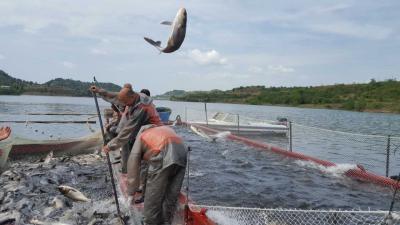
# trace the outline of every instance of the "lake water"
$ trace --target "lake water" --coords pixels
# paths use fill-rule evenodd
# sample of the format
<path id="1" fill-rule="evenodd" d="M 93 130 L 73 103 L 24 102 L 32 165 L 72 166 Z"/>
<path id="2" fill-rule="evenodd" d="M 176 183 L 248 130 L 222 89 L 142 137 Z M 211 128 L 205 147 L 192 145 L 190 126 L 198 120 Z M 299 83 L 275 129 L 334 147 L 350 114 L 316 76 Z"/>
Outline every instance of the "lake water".
<path id="1" fill-rule="evenodd" d="M 265 119 L 272 120 L 279 116 L 289 118 L 294 124 L 293 150 L 337 163 L 338 167 L 330 171 L 267 152 L 262 152 L 239 143 L 223 140 L 212 143 L 194 134 L 185 128 L 175 128 L 178 132 L 193 149 L 190 160 L 191 164 L 191 197 L 199 204 L 256 207 L 273 207 L 315 209 L 339 208 L 344 209 L 357 208 L 388 209 L 393 191 L 375 185 L 357 182 L 341 175 L 343 168 L 354 167 L 356 163 L 365 165 L 367 169 L 384 175 L 387 142 L 386 135 L 400 136 L 400 116 L 393 114 L 364 113 L 333 110 L 295 108 L 291 107 L 261 106 L 207 103 L 209 116 L 218 111 L 233 113 L 261 120 Z M 89 116 L 47 116 L 27 115 L 27 113 L 95 113 L 93 98 L 28 96 L 0 96 L 0 121 L 15 120 L 29 121 L 34 120 L 87 120 Z M 80 137 L 90 134 L 87 124 L 58 124 L 4 123 L 0 125 L 10 125 L 13 129 L 13 136 L 34 139 L 59 139 Z M 204 104 L 183 102 L 155 101 L 155 105 L 170 107 L 173 111 L 172 119 L 179 114 L 185 119 L 185 113 L 189 120 L 204 120 Z M 394 151 L 399 144 L 396 138 L 392 138 L 390 174 L 393 175 L 400 172 L 399 151 Z M 285 137 L 259 137 L 253 138 L 287 148 L 289 140 Z M 383 137 L 352 135 L 321 130 L 320 128 L 345 132 L 380 135 Z M 109 107 L 108 103 L 100 101 L 101 108 Z M 98 128 L 98 124 L 92 124 L 91 128 Z"/>

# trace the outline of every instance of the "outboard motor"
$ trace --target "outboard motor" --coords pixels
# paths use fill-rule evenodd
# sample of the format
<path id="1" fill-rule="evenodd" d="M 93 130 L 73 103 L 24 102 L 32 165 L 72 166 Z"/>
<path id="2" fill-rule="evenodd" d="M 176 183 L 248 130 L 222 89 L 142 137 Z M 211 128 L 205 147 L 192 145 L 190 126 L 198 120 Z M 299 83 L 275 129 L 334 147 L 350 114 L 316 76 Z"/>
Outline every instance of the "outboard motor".
<path id="1" fill-rule="evenodd" d="M 285 117 L 277 117 L 278 124 L 282 125 L 286 125 L 286 127 L 288 123 L 288 119 Z"/>
<path id="2" fill-rule="evenodd" d="M 285 117 L 277 117 L 277 120 L 280 122 L 288 122 L 288 119 Z"/>

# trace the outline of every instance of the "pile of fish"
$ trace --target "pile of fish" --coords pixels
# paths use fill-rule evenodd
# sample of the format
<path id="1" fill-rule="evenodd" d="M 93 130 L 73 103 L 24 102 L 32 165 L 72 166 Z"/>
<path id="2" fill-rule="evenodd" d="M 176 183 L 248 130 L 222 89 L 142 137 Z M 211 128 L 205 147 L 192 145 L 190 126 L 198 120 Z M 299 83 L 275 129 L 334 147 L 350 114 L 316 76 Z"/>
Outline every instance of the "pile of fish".
<path id="1" fill-rule="evenodd" d="M 109 180 L 107 167 L 103 159 L 97 155 L 92 154 L 69 157 L 52 158 L 51 154 L 44 159 L 34 159 L 10 162 L 8 168 L 0 174 L 0 225 L 13 224 L 116 224 L 115 208 L 111 190 L 112 190 Z"/>

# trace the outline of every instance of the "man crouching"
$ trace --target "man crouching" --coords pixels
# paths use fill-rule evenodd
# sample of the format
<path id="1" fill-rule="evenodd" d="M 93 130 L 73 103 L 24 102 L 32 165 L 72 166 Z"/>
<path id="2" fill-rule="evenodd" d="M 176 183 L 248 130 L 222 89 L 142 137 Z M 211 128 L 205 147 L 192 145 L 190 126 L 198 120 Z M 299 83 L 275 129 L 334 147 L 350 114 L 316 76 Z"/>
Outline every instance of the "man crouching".
<path id="1" fill-rule="evenodd" d="M 177 201 L 181 188 L 185 173 L 187 157 L 187 150 L 183 142 L 182 138 L 178 136 L 172 128 L 165 126 L 146 125 L 142 127 L 137 137 L 128 160 L 128 194 L 133 195 L 137 189 L 140 182 L 140 167 L 142 158 L 149 164 L 147 175 L 146 192 L 144 200 L 144 221 L 146 225 L 152 225 L 171 224 L 175 210 Z"/>

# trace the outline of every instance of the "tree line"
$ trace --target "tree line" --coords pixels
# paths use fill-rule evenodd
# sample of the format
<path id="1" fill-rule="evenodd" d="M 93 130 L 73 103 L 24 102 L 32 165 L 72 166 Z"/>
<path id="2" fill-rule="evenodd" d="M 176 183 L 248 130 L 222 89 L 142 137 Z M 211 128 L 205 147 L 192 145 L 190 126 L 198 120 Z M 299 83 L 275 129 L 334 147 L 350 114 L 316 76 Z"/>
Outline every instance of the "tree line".
<path id="1" fill-rule="evenodd" d="M 41 84 L 35 82 L 18 79 L 13 77 L 9 75 L 4 71 L 0 70 L 0 95 L 19 95 L 23 94 L 44 95 L 67 96 L 90 96 L 93 94 L 87 89 L 94 83 L 88 82 L 84 82 L 76 80 L 68 79 L 57 78 Z M 112 91 L 118 91 L 122 88 L 115 84 L 111 83 L 98 83 L 103 88 Z"/>
<path id="2" fill-rule="evenodd" d="M 326 108 L 351 110 L 360 111 L 393 112 L 400 113 L 400 82 L 394 79 L 390 79 L 383 81 L 378 81 L 371 79 L 370 83 L 350 84 L 339 84 L 323 86 L 293 87 L 277 87 L 253 86 L 233 88 L 232 90 L 223 91 L 219 90 L 186 92 L 183 96 L 173 96 L 169 99 L 176 101 L 211 102 L 235 103 L 261 105 L 265 104 L 272 105 L 281 105 Z"/>

